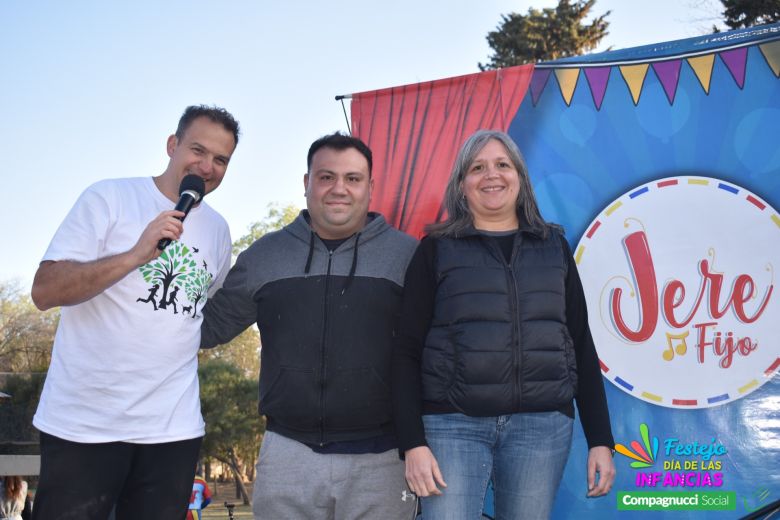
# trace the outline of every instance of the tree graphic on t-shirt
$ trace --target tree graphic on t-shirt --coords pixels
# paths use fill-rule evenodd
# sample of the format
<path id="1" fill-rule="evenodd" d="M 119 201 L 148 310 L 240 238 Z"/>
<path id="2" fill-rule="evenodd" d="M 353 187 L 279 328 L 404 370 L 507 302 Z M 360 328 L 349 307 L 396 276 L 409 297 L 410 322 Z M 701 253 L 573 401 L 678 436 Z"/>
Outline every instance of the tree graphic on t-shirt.
<path id="1" fill-rule="evenodd" d="M 169 305 L 173 304 L 175 310 L 175 294 L 179 289 L 174 290 L 170 299 L 168 293 L 171 286 L 179 288 L 187 284 L 195 270 L 196 263 L 188 247 L 176 240 L 170 244 L 157 259 L 144 265 L 139 268 L 144 280 L 150 283 L 158 283 L 162 285 L 163 291 L 157 305 L 159 309 L 164 309 Z"/>
<path id="2" fill-rule="evenodd" d="M 192 315 L 193 319 L 197 317 L 197 308 L 198 304 L 205 296 L 212 280 L 213 276 L 204 269 L 196 269 L 187 280 L 184 286 L 184 289 L 190 302 L 193 304 Z"/>

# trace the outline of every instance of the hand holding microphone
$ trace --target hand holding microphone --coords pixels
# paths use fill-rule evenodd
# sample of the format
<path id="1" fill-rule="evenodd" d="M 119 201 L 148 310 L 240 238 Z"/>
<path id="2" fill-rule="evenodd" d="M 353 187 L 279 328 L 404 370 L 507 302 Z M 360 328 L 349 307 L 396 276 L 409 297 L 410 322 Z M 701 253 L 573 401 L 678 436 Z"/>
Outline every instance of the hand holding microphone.
<path id="1" fill-rule="evenodd" d="M 174 209 L 183 212 L 184 216 L 178 218 L 183 221 L 193 206 L 201 200 L 205 194 L 205 184 L 202 178 L 194 174 L 188 174 L 183 178 L 179 188 L 180 198 Z M 157 249 L 162 251 L 171 243 L 171 239 L 163 238 L 157 243 Z"/>

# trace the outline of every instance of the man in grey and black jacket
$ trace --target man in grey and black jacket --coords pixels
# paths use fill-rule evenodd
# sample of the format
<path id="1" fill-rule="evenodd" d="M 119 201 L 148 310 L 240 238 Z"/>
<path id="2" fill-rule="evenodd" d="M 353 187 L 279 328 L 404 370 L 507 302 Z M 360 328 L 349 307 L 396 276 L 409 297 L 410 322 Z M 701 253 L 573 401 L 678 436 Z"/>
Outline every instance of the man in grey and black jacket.
<path id="1" fill-rule="evenodd" d="M 391 354 L 406 267 L 416 247 L 416 240 L 390 227 L 381 215 L 367 211 L 374 181 L 371 177 L 372 157 L 370 149 L 359 139 L 336 133 L 314 141 L 309 151 L 304 179 L 307 207 L 293 223 L 261 238 L 240 255 L 222 288 L 205 306 L 201 346 L 207 348 L 227 342 L 256 321 L 262 337 L 260 389 L 260 412 L 267 416 L 267 431 L 261 448 L 253 498 L 255 518 L 384 518 L 410 518 L 414 504 L 407 497 L 403 463 L 397 458 L 390 391 Z"/>

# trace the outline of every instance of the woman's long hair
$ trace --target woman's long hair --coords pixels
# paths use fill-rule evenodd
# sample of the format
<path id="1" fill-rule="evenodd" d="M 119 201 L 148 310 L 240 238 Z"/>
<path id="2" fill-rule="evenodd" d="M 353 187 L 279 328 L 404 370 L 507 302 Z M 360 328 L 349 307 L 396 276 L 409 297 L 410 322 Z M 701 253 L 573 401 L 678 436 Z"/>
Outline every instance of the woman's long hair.
<path id="1" fill-rule="evenodd" d="M 18 500 L 23 498 L 22 495 L 22 481 L 21 477 L 17 476 L 3 476 L 4 484 L 5 497 L 8 499 Z"/>
<path id="2" fill-rule="evenodd" d="M 434 236 L 443 237 L 459 237 L 465 231 L 473 227 L 473 217 L 462 189 L 462 183 L 474 159 L 491 139 L 500 142 L 505 148 L 509 158 L 518 173 L 519 181 L 519 191 L 516 206 L 518 221 L 533 229 L 537 229 L 546 237 L 550 226 L 542 217 L 539 211 L 526 166 L 521 153 L 512 139 L 504 132 L 488 130 L 479 130 L 467 139 L 457 155 L 445 192 L 444 205 L 447 212 L 446 220 L 426 226 L 426 232 Z"/>

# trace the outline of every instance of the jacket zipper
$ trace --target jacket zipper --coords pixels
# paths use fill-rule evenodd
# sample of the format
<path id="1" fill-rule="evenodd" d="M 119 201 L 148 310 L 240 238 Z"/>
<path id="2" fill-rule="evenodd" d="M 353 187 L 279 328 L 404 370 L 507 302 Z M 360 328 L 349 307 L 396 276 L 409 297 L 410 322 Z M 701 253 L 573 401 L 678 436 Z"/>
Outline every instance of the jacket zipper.
<path id="1" fill-rule="evenodd" d="M 509 262 L 507 262 L 502 251 L 495 240 L 488 240 L 488 247 L 499 260 L 504 267 L 508 283 L 510 306 L 511 306 L 512 332 L 511 342 L 514 378 L 513 377 L 512 396 L 513 408 L 519 410 L 521 398 L 520 379 L 521 360 L 520 345 L 519 314 L 519 306 L 515 273 L 512 268 L 513 263 L 515 259 L 517 248 L 517 244 L 513 242 L 512 251 Z M 516 236 L 515 241 L 519 240 L 520 236 Z"/>
<path id="2" fill-rule="evenodd" d="M 520 343 L 519 318 L 519 304 L 517 294 L 516 278 L 511 263 L 505 263 L 505 267 L 507 274 L 510 296 L 512 327 L 512 348 L 514 373 L 513 390 L 513 401 L 515 410 L 519 410 L 521 398 L 520 381 L 520 366 L 521 362 Z"/>
<path id="3" fill-rule="evenodd" d="M 325 390 L 326 370 L 326 342 L 328 331 L 328 313 L 330 293 L 331 273 L 331 268 L 333 251 L 328 251 L 328 262 L 325 283 L 325 293 L 323 313 L 323 321 L 322 334 L 320 344 L 320 359 L 321 363 L 320 368 L 320 397 L 319 410 L 320 440 L 319 445 L 324 447 L 324 436 L 325 432 L 324 423 Z"/>
<path id="4" fill-rule="evenodd" d="M 513 408 L 519 411 L 522 398 L 522 394 L 520 382 L 521 376 L 521 357 L 519 307 L 517 285 L 517 281 L 513 267 L 518 249 L 518 241 L 522 239 L 518 233 L 513 242 L 512 251 L 508 263 L 504 258 L 503 253 L 499 256 L 503 262 L 507 276 L 511 310 L 512 330 L 512 336 L 511 340 L 514 378 L 513 379 Z"/>

